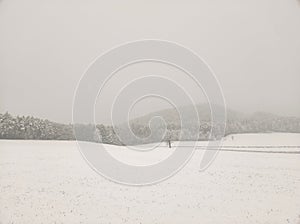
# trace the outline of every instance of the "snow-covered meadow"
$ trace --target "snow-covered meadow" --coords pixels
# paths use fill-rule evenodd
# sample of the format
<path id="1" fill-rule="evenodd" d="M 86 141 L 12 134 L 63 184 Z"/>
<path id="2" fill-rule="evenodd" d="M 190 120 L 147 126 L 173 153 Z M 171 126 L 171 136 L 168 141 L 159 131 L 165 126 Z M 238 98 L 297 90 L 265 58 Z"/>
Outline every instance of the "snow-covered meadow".
<path id="1" fill-rule="evenodd" d="M 244 134 L 225 137 L 224 149 L 237 150 L 249 149 L 260 152 L 243 152 L 221 151 L 210 167 L 205 172 L 199 172 L 199 165 L 201 157 L 205 151 L 197 150 L 187 165 L 173 177 L 156 185 L 140 187 L 133 187 L 116 184 L 100 176 L 87 165 L 77 148 L 76 142 L 69 141 L 42 141 L 0 140 L 0 223 L 132 223 L 161 223 L 165 224 L 186 223 L 240 224 L 257 223 L 281 224 L 285 223 L 300 224 L 300 154 L 294 153 L 260 153 L 264 151 L 278 151 L 295 152 L 300 151 L 300 134 L 289 134 L 271 133 L 269 134 Z M 172 151 L 164 145 L 150 152 L 146 153 L 133 152 L 117 146 L 108 146 L 111 154 L 122 161 L 135 164 L 153 163 L 167 157 Z M 207 142 L 198 142 L 199 147 Z"/>

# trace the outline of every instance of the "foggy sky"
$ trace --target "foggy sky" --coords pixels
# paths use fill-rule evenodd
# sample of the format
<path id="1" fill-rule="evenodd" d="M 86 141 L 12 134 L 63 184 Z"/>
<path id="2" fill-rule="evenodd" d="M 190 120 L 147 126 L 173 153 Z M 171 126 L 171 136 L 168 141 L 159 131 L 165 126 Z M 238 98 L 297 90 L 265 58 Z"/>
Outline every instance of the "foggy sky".
<path id="1" fill-rule="evenodd" d="M 63 1 L 19 0 L 2 0 L 0 4 L 0 113 L 7 111 L 15 115 L 29 115 L 65 123 L 71 122 L 73 97 L 78 81 L 89 64 L 100 54 L 119 44 L 140 39 L 159 39 L 173 41 L 192 49 L 208 63 L 215 73 L 222 87 L 228 108 L 245 112 L 265 111 L 288 116 L 300 116 L 300 7 L 296 0 L 241 0 L 149 1 L 91 1 L 67 0 Z M 150 103 L 138 107 L 137 115 L 165 107 L 163 103 Z M 108 117 L 101 114 L 101 107 L 97 112 L 100 122 L 107 122 Z M 154 74 L 157 70 L 152 71 L 145 65 L 146 72 L 142 73 L 142 67 L 136 74 Z M 116 88 L 110 88 L 107 93 L 108 97 L 116 92 Z M 102 103 L 105 108 L 105 102 L 109 104 L 110 98 L 106 97 Z M 121 80 L 116 80 L 116 86 L 120 85 Z M 199 102 L 205 99 L 201 96 Z M 160 70 L 167 73 L 172 71 Z M 183 85 L 188 85 L 183 80 Z"/>

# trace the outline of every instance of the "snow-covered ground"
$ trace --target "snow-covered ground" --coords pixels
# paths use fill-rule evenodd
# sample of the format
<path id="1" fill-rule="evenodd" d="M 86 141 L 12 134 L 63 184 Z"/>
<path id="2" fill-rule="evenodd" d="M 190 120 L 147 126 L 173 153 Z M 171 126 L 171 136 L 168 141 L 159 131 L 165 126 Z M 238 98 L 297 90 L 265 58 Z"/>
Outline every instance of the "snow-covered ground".
<path id="1" fill-rule="evenodd" d="M 131 224 L 138 223 L 160 223 L 169 224 L 182 223 L 245 224 L 249 223 L 280 224 L 287 223 L 300 224 L 300 154 L 261 153 L 221 151 L 211 166 L 205 172 L 198 172 L 199 165 L 203 150 L 197 150 L 188 164 L 181 171 L 171 178 L 161 183 L 155 185 L 142 187 L 132 187 L 120 185 L 109 181 L 96 173 L 88 166 L 81 156 L 75 142 L 57 141 L 22 141 L 0 140 L 0 223 L 127 223 Z M 271 149 L 254 146 L 272 146 L 271 150 L 300 151 L 296 146 L 300 146 L 300 134 L 243 134 L 241 135 L 227 136 L 224 145 L 231 149 L 235 146 L 245 146 L 262 151 Z M 168 156 L 172 152 L 165 145 L 147 153 L 142 152 L 142 157 L 133 152 L 127 151 L 120 147 L 108 146 L 111 153 L 120 160 L 132 163 L 152 163 Z M 200 142 L 196 144 L 205 146 L 206 142 Z M 284 148 L 275 146 L 290 146 Z"/>

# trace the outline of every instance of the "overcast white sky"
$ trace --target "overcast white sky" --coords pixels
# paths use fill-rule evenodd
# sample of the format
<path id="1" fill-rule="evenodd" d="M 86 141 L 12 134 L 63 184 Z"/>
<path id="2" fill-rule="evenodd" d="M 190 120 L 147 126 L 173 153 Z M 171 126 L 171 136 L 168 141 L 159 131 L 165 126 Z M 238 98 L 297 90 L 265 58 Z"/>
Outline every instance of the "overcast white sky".
<path id="1" fill-rule="evenodd" d="M 222 86 L 228 107 L 245 112 L 264 111 L 284 115 L 300 116 L 300 4 L 295 0 L 236 0 L 154 1 L 134 0 L 125 1 L 33 0 L 1 0 L 0 5 L 0 113 L 7 111 L 16 115 L 31 115 L 60 122 L 71 122 L 73 95 L 78 81 L 90 62 L 100 54 L 119 44 L 140 39 L 161 39 L 176 42 L 188 47 L 204 58 L 214 71 Z M 151 106 L 139 107 L 140 113 L 145 113 L 150 110 L 160 109 L 161 105 L 153 103 Z M 105 122 L 107 118 L 100 115 L 100 121 Z M 110 88 L 111 93 L 118 90 L 114 88 Z"/>

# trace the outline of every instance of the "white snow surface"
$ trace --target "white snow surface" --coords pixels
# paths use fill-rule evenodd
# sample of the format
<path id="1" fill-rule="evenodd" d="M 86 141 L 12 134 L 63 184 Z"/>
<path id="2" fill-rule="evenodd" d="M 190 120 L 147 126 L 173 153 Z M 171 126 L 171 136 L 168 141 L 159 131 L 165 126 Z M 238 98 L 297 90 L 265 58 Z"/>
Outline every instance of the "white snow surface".
<path id="1" fill-rule="evenodd" d="M 227 224 L 245 224 L 249 223 L 278 224 L 288 223 L 300 224 L 300 154 L 236 152 L 226 151 L 220 151 L 211 166 L 205 171 L 199 173 L 199 166 L 204 150 L 197 150 L 186 166 L 173 177 L 155 185 L 140 187 L 131 187 L 114 183 L 101 176 L 89 167 L 79 152 L 76 142 L 58 141 L 42 141 L 0 140 L 0 223 L 113 223 L 126 223 L 133 224 L 148 223 L 175 224 L 183 223 L 196 224 L 200 223 Z M 300 151 L 296 146 L 300 146 L 300 134 L 268 133 L 270 134 L 242 134 L 226 137 L 223 146 L 247 146 L 255 150 L 255 146 L 272 146 L 272 151 L 283 150 L 292 152 Z M 166 158 L 173 150 L 168 149 L 165 144 L 150 152 L 134 152 L 123 147 L 105 145 L 109 152 L 119 160 L 134 164 L 150 164 Z M 197 142 L 196 145 L 206 145 L 208 142 Z M 260 148 L 258 150 L 269 150 L 269 148 Z M 275 146 L 290 146 L 285 148 Z"/>

